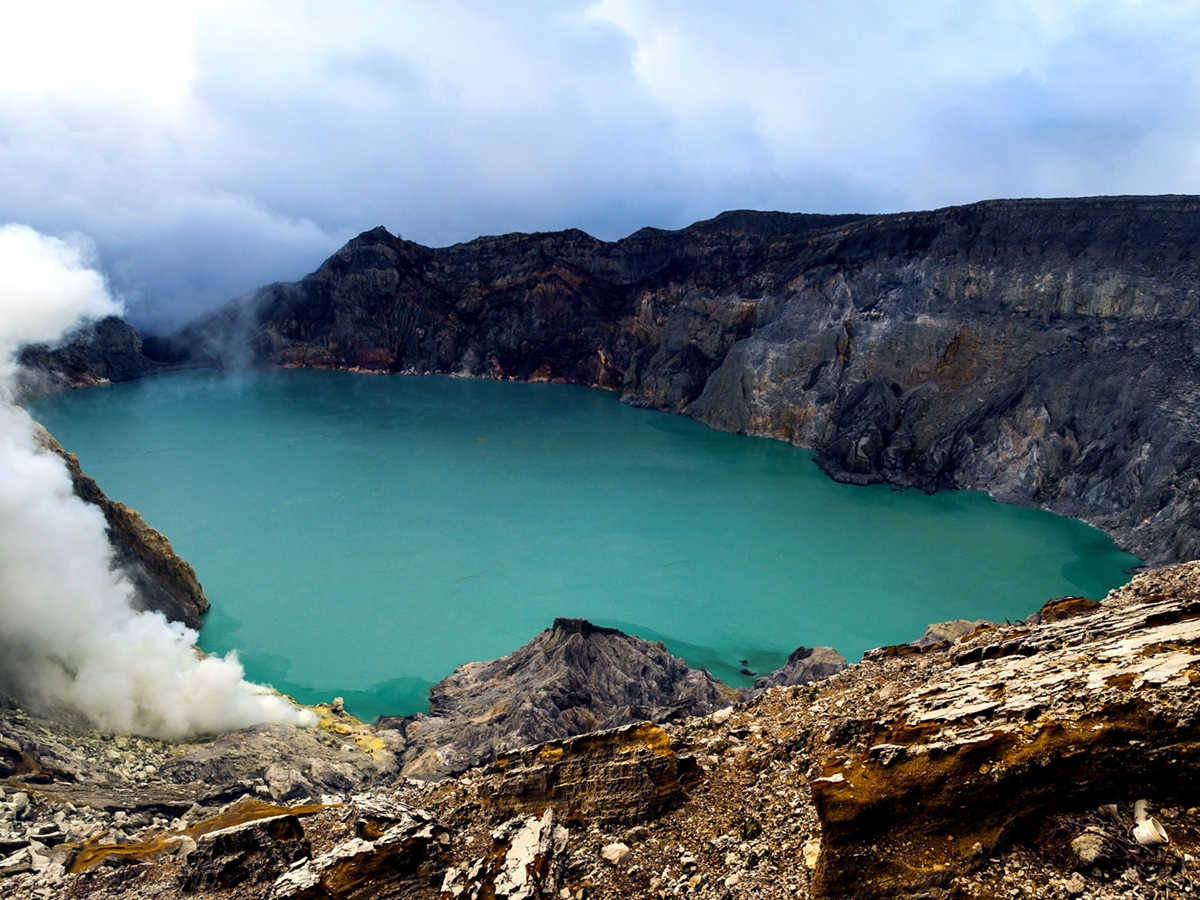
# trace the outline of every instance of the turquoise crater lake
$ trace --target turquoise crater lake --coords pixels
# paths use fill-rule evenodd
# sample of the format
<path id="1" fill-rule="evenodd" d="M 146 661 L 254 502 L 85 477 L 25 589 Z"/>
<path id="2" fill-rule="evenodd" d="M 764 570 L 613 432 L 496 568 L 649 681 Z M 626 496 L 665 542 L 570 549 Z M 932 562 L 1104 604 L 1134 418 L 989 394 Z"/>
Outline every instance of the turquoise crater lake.
<path id="1" fill-rule="evenodd" d="M 1050 597 L 1073 593 L 1101 599 L 1137 562 L 1096 529 L 1045 512 L 1001 505 L 976 492 L 922 493 L 835 484 L 818 471 L 810 453 L 779 442 L 715 432 L 688 418 L 627 407 L 611 394 L 574 386 L 303 371 L 238 374 L 198 371 L 45 397 L 29 407 L 110 495 L 139 510 L 194 566 L 213 604 L 200 638 L 204 650 L 221 653 L 237 648 L 249 676 L 311 703 L 345 695 L 349 709 L 364 718 L 427 708 L 428 688 L 463 662 L 505 656 L 561 616 L 582 617 L 652 639 L 734 685 L 750 683 L 739 668 L 767 674 L 798 645 L 833 645 L 852 661 L 870 647 L 916 639 L 930 622 L 959 618 L 1023 618 Z"/>

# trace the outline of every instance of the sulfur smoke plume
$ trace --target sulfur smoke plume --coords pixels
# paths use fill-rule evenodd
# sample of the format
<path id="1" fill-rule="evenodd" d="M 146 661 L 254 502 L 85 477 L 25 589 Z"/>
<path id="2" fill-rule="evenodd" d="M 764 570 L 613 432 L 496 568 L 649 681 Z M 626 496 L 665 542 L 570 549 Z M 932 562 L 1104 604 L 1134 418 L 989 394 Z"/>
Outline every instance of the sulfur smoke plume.
<path id="1" fill-rule="evenodd" d="M 85 266 L 80 248 L 19 225 L 0 226 L 0 688 L 36 705 L 67 705 L 83 713 L 101 729 L 176 739 L 192 734 L 230 730 L 268 721 L 311 724 L 313 716 L 266 689 L 247 682 L 235 657 L 200 659 L 193 646 L 197 633 L 158 614 L 136 613 L 129 604 L 133 587 L 114 566 L 101 511 L 75 497 L 64 461 L 35 444 L 32 419 L 12 402 L 16 350 L 27 342 L 51 342 L 85 319 L 120 312 L 99 274 Z"/>

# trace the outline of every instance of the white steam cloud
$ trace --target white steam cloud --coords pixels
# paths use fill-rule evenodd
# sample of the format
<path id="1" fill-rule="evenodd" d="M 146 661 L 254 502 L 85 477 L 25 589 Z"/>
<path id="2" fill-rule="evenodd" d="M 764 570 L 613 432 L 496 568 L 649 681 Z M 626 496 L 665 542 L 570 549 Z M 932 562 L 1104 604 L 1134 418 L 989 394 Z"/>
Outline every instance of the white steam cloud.
<path id="1" fill-rule="evenodd" d="M 32 418 L 12 403 L 16 350 L 25 343 L 53 341 L 84 319 L 120 312 L 100 275 L 86 266 L 82 248 L 17 225 L 0 226 L 0 684 L 33 703 L 66 704 L 82 712 L 101 729 L 173 739 L 240 728 L 268 721 L 312 724 L 315 717 L 265 688 L 247 682 L 236 656 L 201 658 L 193 646 L 197 633 L 156 613 L 136 613 L 129 604 L 134 588 L 114 564 L 102 511 L 76 497 L 64 460 L 37 445 Z"/>

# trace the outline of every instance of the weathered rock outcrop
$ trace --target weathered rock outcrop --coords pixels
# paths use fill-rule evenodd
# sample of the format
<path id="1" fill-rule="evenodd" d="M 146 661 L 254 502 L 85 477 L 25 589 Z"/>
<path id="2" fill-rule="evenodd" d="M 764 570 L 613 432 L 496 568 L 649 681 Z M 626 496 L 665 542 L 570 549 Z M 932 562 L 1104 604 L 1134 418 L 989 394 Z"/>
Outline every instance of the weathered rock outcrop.
<path id="1" fill-rule="evenodd" d="M 37 425 L 35 435 L 40 445 L 64 458 L 70 473 L 75 493 L 81 499 L 100 508 L 106 520 L 109 539 L 115 551 L 115 562 L 135 586 L 134 602 L 136 609 L 161 612 L 170 620 L 182 622 L 190 628 L 199 629 L 202 623 L 200 616 L 211 607 L 192 566 L 176 554 L 167 538 L 147 524 L 139 513 L 123 504 L 109 499 L 99 488 L 94 480 L 82 472 L 75 454 L 69 453 L 44 429 Z"/>
<path id="2" fill-rule="evenodd" d="M 575 825 L 630 825 L 656 818 L 685 798 L 679 779 L 679 766 L 668 736 L 662 729 L 647 722 L 611 730 L 595 732 L 502 754 L 482 771 L 478 791 L 483 808 L 494 817 L 507 817 L 517 814 L 540 814 L 548 808 L 555 811 L 559 819 Z"/>
<path id="3" fill-rule="evenodd" d="M 405 776 L 435 778 L 474 767 L 506 751 L 640 721 L 664 722 L 710 713 L 730 703 L 736 695 L 704 670 L 693 670 L 658 645 L 577 619 L 557 619 L 552 627 L 506 658 L 464 665 L 431 690 L 430 715 L 380 719 L 380 726 L 402 735 Z"/>
<path id="4" fill-rule="evenodd" d="M 133 380 L 164 370 L 167 366 L 146 356 L 141 338 L 133 328 L 116 316 L 109 316 L 82 328 L 57 346 L 29 345 L 23 348 L 18 359 L 22 368 L 18 376 L 18 397 L 28 398 L 69 388 L 107 382 L 121 382 Z"/>
<path id="5" fill-rule="evenodd" d="M 896 897 L 1008 900 L 1015 896 L 1104 900 L 1195 892 L 1187 860 L 1200 854 L 1200 738 L 1194 682 L 1200 675 L 1200 562 L 1142 575 L 1097 606 L 1067 597 L 1048 603 L 1037 622 L 976 628 L 962 637 L 893 653 L 880 651 L 830 677 L 804 686 L 770 688 L 746 704 L 662 727 L 640 724 L 503 753 L 489 765 L 431 783 L 391 777 L 385 735 L 327 708 L 316 732 L 279 727 L 182 747 L 60 729 L 0 705 L 0 729 L 20 769 L 0 790 L 0 888 L 18 900 L 50 896 L 184 900 L 191 888 L 216 897 L 440 898 L 730 896 L 739 900 Z M 272 767 L 301 771 L 320 795 L 293 807 L 269 802 Z M 1169 837 L 1167 846 L 1141 846 L 1130 832 L 1144 800 Z M 319 780 L 320 769 L 338 758 L 367 776 L 356 783 Z"/>
<path id="6" fill-rule="evenodd" d="M 767 676 L 756 679 L 752 688 L 738 691 L 745 699 L 752 699 L 770 688 L 802 685 L 837 674 L 848 666 L 843 656 L 831 647 L 799 647 L 790 654 L 784 665 Z"/>
<path id="7" fill-rule="evenodd" d="M 950 663 L 913 690 L 896 696 L 865 718 L 833 728 L 812 791 L 822 823 L 823 849 L 813 888 L 817 896 L 894 897 L 946 886 L 950 879 L 981 864 L 998 848 L 1044 829 L 1051 814 L 1150 796 L 1192 796 L 1200 782 L 1200 702 L 1194 686 L 1200 681 L 1200 563 L 1142 576 L 1094 608 L 1034 626 L 999 629 L 942 651 Z"/>
<path id="8" fill-rule="evenodd" d="M 438 839 L 446 832 L 425 811 L 377 798 L 364 797 L 352 805 L 356 813 L 355 836 L 283 873 L 274 883 L 270 896 L 275 900 L 354 900 L 358 898 L 377 900 L 411 897 L 423 888 L 428 889 L 445 869 L 444 861 L 438 866 L 441 854 Z"/>
<path id="9" fill-rule="evenodd" d="M 819 451 L 819 462 L 834 478 L 861 483 L 884 481 L 923 489 L 980 488 L 1005 501 L 1050 508 L 1097 524 L 1153 564 L 1200 556 L 1199 438 L 1190 411 L 1200 397 L 1197 253 L 1200 249 L 1200 201 L 1191 197 L 994 201 L 943 210 L 872 217 L 733 212 L 673 233 L 648 228 L 609 244 L 579 232 L 491 237 L 434 251 L 377 229 L 362 234 L 299 283 L 272 285 L 154 345 L 163 358 L 240 359 L 287 366 L 320 366 L 574 382 L 621 390 L 625 401 L 691 415 L 715 428 L 785 439 Z"/>

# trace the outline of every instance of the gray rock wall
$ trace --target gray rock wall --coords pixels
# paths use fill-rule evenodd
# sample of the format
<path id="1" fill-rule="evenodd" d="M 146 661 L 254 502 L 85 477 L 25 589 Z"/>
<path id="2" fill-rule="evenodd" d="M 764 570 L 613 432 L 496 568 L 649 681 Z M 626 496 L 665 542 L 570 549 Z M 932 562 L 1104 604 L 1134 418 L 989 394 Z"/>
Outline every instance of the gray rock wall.
<path id="1" fill-rule="evenodd" d="M 858 483 L 883 481 L 923 489 L 978 488 L 1008 502 L 1045 507 L 1095 523 L 1153 565 L 1200 556 L 1197 401 L 1200 397 L 1200 328 L 1197 324 L 1200 201 L 1191 197 L 994 201 L 943 210 L 872 217 L 736 212 L 673 233 L 648 228 L 610 244 L 578 232 L 490 237 L 442 249 L 426 248 L 376 229 L 354 239 L 311 275 L 297 283 L 271 285 L 153 345 L 163 360 L 329 367 L 572 382 L 619 390 L 626 402 L 690 415 L 715 428 L 783 439 L 818 450 L 820 464 L 833 478 Z"/>

